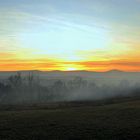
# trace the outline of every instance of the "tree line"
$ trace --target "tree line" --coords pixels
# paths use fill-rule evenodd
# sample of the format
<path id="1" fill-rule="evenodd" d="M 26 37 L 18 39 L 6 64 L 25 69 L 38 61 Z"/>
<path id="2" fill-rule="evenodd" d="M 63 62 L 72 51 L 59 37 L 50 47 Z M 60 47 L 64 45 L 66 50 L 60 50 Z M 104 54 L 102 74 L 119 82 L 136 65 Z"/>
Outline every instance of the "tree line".
<path id="1" fill-rule="evenodd" d="M 30 72 L 28 76 L 22 76 L 20 72 L 19 72 L 15 75 L 13 75 L 8 78 L 4 81 L 0 81 L 0 103 L 3 104 L 12 104 L 37 103 L 42 103 L 56 101 L 80 100 L 90 100 L 114 97 L 115 96 L 126 96 L 131 95 L 135 93 L 135 94 L 139 95 L 140 91 L 139 84 L 138 86 L 132 85 L 134 86 L 130 86 L 128 81 L 121 81 L 120 84 L 114 87 L 107 85 L 97 85 L 94 81 L 90 82 L 80 77 L 76 77 L 71 80 L 66 81 L 62 80 L 59 79 L 54 81 L 51 85 L 44 84 L 40 83 L 42 82 L 39 76 L 32 73 L 31 74 Z"/>

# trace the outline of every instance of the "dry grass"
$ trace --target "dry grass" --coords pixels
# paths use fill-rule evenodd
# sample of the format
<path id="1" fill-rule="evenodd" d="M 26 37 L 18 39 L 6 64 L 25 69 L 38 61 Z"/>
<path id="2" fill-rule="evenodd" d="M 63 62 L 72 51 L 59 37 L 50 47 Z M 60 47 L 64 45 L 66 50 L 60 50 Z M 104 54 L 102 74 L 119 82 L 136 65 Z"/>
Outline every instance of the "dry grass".
<path id="1" fill-rule="evenodd" d="M 25 108 L 21 110 L 14 110 L 4 111 L 4 110 L 0 112 L 0 140 L 54 140 L 71 140 L 75 139 L 92 140 L 122 140 L 120 139 L 126 140 L 130 139 L 131 140 L 135 140 L 140 139 L 140 100 L 124 100 L 126 101 L 115 102 L 107 104 L 103 104 L 97 105 L 85 103 L 85 105 L 79 105 L 75 106 L 71 104 L 66 106 L 57 107 L 46 109 L 46 107 L 40 108 L 35 109 L 35 107 L 27 110 Z"/>

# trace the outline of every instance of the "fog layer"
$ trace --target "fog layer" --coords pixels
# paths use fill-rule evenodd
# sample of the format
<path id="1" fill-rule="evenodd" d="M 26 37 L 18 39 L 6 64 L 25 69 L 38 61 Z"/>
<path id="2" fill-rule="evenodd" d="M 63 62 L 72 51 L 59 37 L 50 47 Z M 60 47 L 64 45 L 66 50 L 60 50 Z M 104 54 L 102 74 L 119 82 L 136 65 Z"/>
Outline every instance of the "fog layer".
<path id="1" fill-rule="evenodd" d="M 47 75 L 43 75 L 43 73 L 30 72 L 26 73 L 18 72 L 7 76 L 3 74 L 0 78 L 0 104 L 22 104 L 43 103 L 61 101 L 68 101 L 91 100 L 96 100 L 112 98 L 116 97 L 137 96 L 139 96 L 140 90 L 140 83 L 139 78 L 140 74 L 138 72 L 137 75 L 133 75 L 129 73 L 115 72 L 103 73 L 105 74 L 99 73 L 94 73 L 94 75 L 89 72 L 83 73 L 79 72 L 78 75 L 74 73 L 69 73 L 61 72 L 61 74 L 56 73 Z"/>

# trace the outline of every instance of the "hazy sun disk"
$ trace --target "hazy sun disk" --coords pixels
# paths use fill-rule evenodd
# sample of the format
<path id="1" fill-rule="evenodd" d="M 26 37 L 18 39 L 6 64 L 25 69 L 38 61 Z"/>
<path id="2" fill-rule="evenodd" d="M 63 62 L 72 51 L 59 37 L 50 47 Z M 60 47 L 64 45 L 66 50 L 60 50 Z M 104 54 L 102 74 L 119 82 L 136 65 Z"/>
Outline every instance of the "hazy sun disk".
<path id="1" fill-rule="evenodd" d="M 68 69 L 66 70 L 73 71 L 78 69 L 73 67 L 68 67 L 70 68 L 66 68 Z"/>
<path id="2" fill-rule="evenodd" d="M 84 66 L 76 64 L 60 64 L 60 65 L 59 69 L 63 71 L 69 71 L 82 70 L 84 69 Z"/>

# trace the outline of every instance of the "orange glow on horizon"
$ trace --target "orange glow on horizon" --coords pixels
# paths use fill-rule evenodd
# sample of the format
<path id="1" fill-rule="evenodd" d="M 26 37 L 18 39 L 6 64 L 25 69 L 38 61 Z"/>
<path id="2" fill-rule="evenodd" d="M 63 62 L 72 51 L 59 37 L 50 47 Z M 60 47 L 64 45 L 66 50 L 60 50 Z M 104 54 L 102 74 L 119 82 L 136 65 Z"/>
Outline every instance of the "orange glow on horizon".
<path id="1" fill-rule="evenodd" d="M 126 62 L 122 60 L 110 61 L 93 61 L 75 62 L 65 62 L 46 60 L 36 60 L 28 61 L 6 60 L 4 61 L 0 61 L 0 71 L 10 71 L 27 70 L 33 70 L 50 71 L 58 70 L 63 71 L 77 71 L 81 70 L 94 71 L 101 72 L 108 71 L 114 69 L 131 72 L 136 72 L 140 71 L 140 63 L 138 62 Z"/>
<path id="2" fill-rule="evenodd" d="M 0 1 L 0 71 L 36 70 L 47 71 L 59 70 L 62 71 L 78 71 L 82 70 L 91 71 L 96 71 L 100 72 L 107 71 L 114 69 L 125 71 L 140 71 L 140 29 L 139 25 L 140 21 L 140 5 L 139 0 L 133 0 L 124 1 L 120 0 L 116 1 L 97 0 L 79 1 L 72 0 L 68 1 L 60 0 L 58 4 L 58 0 L 49 1 L 41 0 L 35 2 L 31 0 L 24 1 L 14 0 L 15 1 L 8 0 L 4 1 Z"/>

